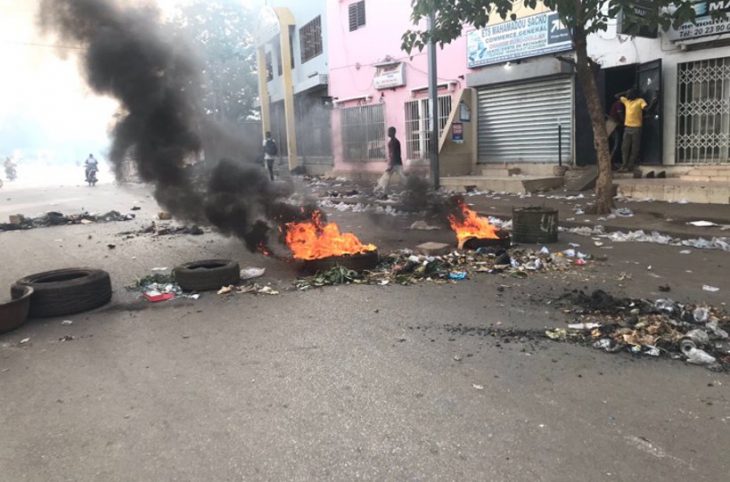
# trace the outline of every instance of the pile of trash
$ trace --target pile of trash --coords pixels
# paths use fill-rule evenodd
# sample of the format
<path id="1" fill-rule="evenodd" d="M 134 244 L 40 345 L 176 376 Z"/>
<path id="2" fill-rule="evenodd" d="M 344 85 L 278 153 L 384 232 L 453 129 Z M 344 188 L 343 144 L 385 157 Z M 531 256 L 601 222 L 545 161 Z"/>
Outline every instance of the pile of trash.
<path id="1" fill-rule="evenodd" d="M 710 239 L 701 238 L 687 239 L 674 238 L 655 231 L 648 233 L 642 230 L 626 232 L 619 231 L 607 233 L 602 225 L 597 225 L 593 227 L 581 227 L 565 229 L 561 228 L 561 231 L 565 231 L 583 236 L 596 237 L 608 239 L 614 242 L 633 242 L 652 243 L 672 246 L 685 247 L 690 247 L 698 249 L 715 249 L 730 252 L 730 238 L 726 237 L 714 237 Z"/>
<path id="2" fill-rule="evenodd" d="M 386 285 L 391 284 L 410 285 L 423 282 L 448 283 L 467 279 L 471 276 L 479 273 L 496 274 L 506 274 L 519 278 L 527 278 L 531 272 L 555 272 L 572 270 L 577 266 L 584 266 L 593 258 L 589 255 L 584 254 L 573 249 L 552 253 L 545 247 L 539 250 L 518 248 L 506 250 L 502 248 L 481 248 L 475 251 L 453 251 L 443 256 L 429 256 L 417 254 L 408 249 L 399 250 L 382 257 L 378 266 L 374 270 L 359 272 L 340 266 L 336 266 L 326 271 L 307 277 L 299 278 L 295 283 L 295 287 L 299 290 L 335 285 L 354 284 Z"/>
<path id="3" fill-rule="evenodd" d="M 682 359 L 692 364 L 703 365 L 715 370 L 727 370 L 730 366 L 730 316 L 715 307 L 676 303 L 669 299 L 648 300 L 615 298 L 600 289 L 588 295 L 581 291 L 573 291 L 550 303 L 563 307 L 564 311 L 573 315 L 573 321 L 566 327 L 546 331 L 546 336 L 552 340 L 591 344 L 594 348 L 612 353 L 624 351 L 639 355 Z"/>
<path id="4" fill-rule="evenodd" d="M 169 301 L 179 297 L 185 297 L 193 299 L 198 299 L 200 295 L 194 294 L 185 294 L 177 282 L 172 274 L 160 273 L 155 273 L 136 280 L 133 284 L 127 286 L 127 290 L 140 292 L 147 301 L 154 303 L 165 301 Z"/>
<path id="5" fill-rule="evenodd" d="M 43 227 L 67 225 L 85 224 L 104 223 L 126 221 L 130 221 L 135 219 L 135 214 L 122 214 L 117 211 L 113 210 L 103 214 L 93 214 L 86 212 L 78 214 L 68 215 L 58 212 L 49 212 L 44 215 L 33 218 L 20 215 L 10 215 L 10 223 L 0 223 L 0 231 L 6 231 L 23 230 Z"/>

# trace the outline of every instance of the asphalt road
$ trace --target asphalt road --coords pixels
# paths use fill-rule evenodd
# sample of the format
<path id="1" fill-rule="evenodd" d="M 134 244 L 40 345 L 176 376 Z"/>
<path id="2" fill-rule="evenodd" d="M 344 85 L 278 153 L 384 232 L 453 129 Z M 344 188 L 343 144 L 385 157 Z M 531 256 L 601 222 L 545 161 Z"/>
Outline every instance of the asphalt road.
<path id="1" fill-rule="evenodd" d="M 720 304 L 729 300 L 728 253 L 695 250 L 682 256 L 679 248 L 629 243 L 595 247 L 589 238 L 563 236 L 561 247 L 580 242 L 583 250 L 609 258 L 565 274 L 537 274 L 525 280 L 487 274 L 458 284 L 410 286 L 348 286 L 301 292 L 290 289 L 297 266 L 247 253 L 240 242 L 211 233 L 196 237 L 121 236 L 151 222 L 158 209 L 144 188 L 97 187 L 0 192 L 0 219 L 17 212 L 32 215 L 44 212 L 142 208 L 137 221 L 0 233 L 0 286 L 36 271 L 72 266 L 98 266 L 110 271 L 116 291 L 112 304 L 97 311 L 69 317 L 74 325 L 61 325 L 62 319 L 35 320 L 0 338 L 0 481 L 182 480 L 491 480 L 570 481 L 603 480 L 728 480 L 730 438 L 730 377 L 676 361 L 638 359 L 545 340 L 514 340 L 454 334 L 445 328 L 449 325 L 514 327 L 529 330 L 565 325 L 565 315 L 544 302 L 570 288 L 603 288 L 615 294 L 659 298 L 658 285 L 670 284 L 674 300 Z M 283 292 L 278 296 L 206 294 L 199 299 L 152 305 L 140 301 L 123 287 L 157 267 L 170 267 L 187 260 L 230 256 L 245 265 L 267 266 L 265 281 Z M 404 229 L 413 219 L 336 213 L 333 218 L 385 252 L 431 239 L 451 240 L 448 232 L 415 232 Z M 703 283 L 721 288 L 716 294 L 701 290 Z M 74 341 L 58 341 L 67 334 L 75 337 Z"/>

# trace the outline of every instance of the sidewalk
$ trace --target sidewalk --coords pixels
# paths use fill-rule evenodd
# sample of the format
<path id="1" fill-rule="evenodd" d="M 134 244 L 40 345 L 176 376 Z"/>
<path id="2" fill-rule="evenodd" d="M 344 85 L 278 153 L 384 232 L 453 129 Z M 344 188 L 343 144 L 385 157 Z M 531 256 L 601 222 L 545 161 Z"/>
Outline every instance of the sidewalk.
<path id="1" fill-rule="evenodd" d="M 611 215 L 607 216 L 588 215 L 582 213 L 594 199 L 593 191 L 573 192 L 559 190 L 541 194 L 479 193 L 465 194 L 466 201 L 477 211 L 482 214 L 506 219 L 512 218 L 512 208 L 536 206 L 558 209 L 561 226 L 566 228 L 602 225 L 607 232 L 643 230 L 648 233 L 654 231 L 677 238 L 685 239 L 696 238 L 730 237 L 730 206 L 714 204 L 672 203 L 653 201 L 637 201 L 617 200 L 615 208 L 630 216 Z M 397 210 L 398 204 L 392 200 L 379 200 L 368 194 L 372 190 L 372 186 L 341 180 L 327 182 L 327 187 L 320 184 L 314 190 L 324 199 L 329 199 L 334 203 L 392 206 Z M 345 197 L 328 197 L 326 193 L 334 191 L 345 194 L 353 190 L 360 191 L 357 195 Z M 720 225 L 716 227 L 697 227 L 687 223 L 694 221 L 708 221 Z"/>
<path id="2" fill-rule="evenodd" d="M 628 210 L 632 215 L 628 217 L 580 214 L 594 199 L 593 192 L 573 193 L 558 191 L 549 193 L 529 196 L 505 194 L 488 194 L 472 196 L 466 198 L 480 213 L 502 218 L 512 218 L 512 207 L 544 206 L 559 210 L 560 225 L 564 227 L 573 227 L 603 225 L 607 232 L 644 230 L 646 232 L 656 231 L 679 239 L 696 238 L 730 237 L 730 206 L 713 204 L 683 204 L 652 201 L 646 202 L 616 201 L 616 210 Z M 697 227 L 687 223 L 700 220 L 716 223 L 719 227 Z"/>

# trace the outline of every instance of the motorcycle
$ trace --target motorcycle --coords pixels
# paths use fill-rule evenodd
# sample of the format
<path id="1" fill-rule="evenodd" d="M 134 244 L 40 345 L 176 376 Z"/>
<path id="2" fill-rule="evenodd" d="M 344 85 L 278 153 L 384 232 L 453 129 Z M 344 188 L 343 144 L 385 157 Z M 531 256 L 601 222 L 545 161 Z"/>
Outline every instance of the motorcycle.
<path id="1" fill-rule="evenodd" d="M 86 183 L 87 181 L 89 187 L 94 187 L 97 182 L 98 181 L 96 176 L 97 170 L 97 169 L 93 167 L 90 167 L 86 169 Z"/>

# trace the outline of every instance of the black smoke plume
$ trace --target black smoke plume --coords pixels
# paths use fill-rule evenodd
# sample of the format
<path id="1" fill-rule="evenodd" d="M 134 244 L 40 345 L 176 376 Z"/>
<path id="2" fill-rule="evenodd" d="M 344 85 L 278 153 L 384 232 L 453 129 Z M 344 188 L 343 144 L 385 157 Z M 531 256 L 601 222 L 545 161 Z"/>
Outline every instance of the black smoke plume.
<path id="1" fill-rule="evenodd" d="M 271 183 L 255 161 L 261 149 L 260 142 L 241 139 L 214 124 L 204 114 L 197 101 L 200 97 L 201 71 L 191 50 L 172 38 L 160 23 L 158 10 L 150 6 L 134 7 L 116 0 L 42 0 L 39 18 L 43 31 L 57 34 L 60 40 L 84 47 L 81 62 L 86 81 L 96 93 L 117 99 L 121 105 L 113 126 L 110 156 L 118 177 L 126 160 L 133 159 L 142 180 L 154 185 L 154 195 L 159 204 L 177 218 L 202 224 L 212 224 L 225 234 L 240 237 L 250 250 L 257 250 L 268 238 L 272 223 L 279 224 L 303 219 L 312 211 L 287 203 L 291 190 Z M 217 162 L 201 181 L 192 176 L 186 164 L 200 157 L 205 141 L 203 133 L 215 132 L 217 152 L 224 145 L 226 159 Z"/>

